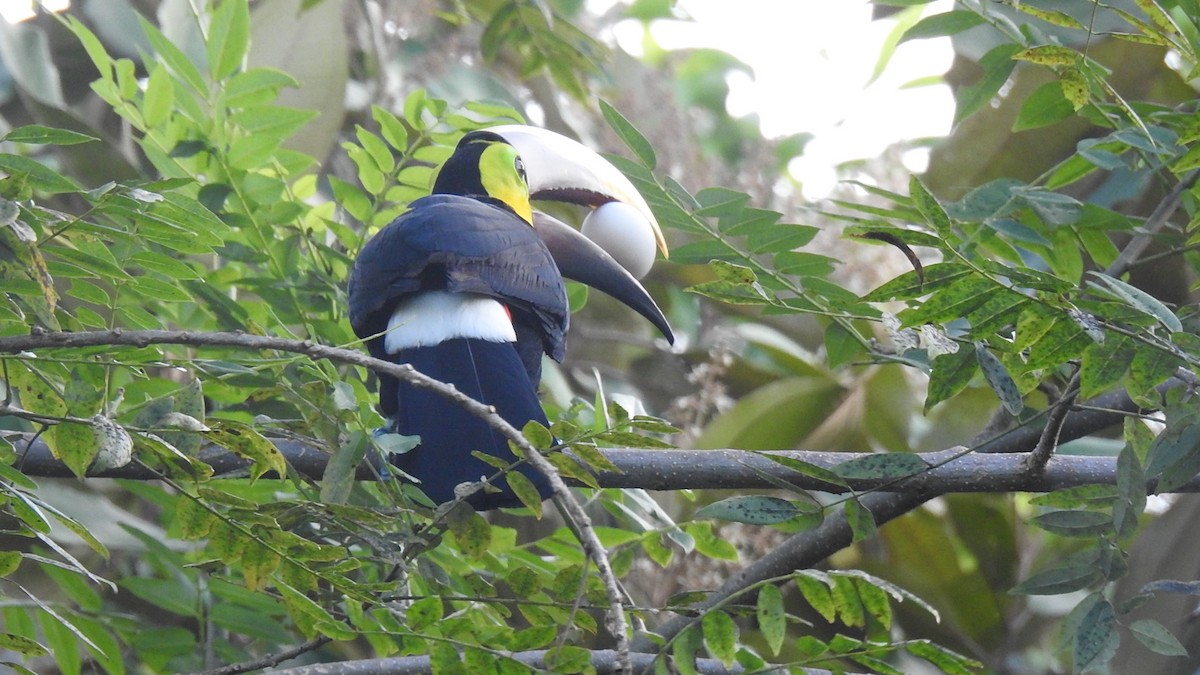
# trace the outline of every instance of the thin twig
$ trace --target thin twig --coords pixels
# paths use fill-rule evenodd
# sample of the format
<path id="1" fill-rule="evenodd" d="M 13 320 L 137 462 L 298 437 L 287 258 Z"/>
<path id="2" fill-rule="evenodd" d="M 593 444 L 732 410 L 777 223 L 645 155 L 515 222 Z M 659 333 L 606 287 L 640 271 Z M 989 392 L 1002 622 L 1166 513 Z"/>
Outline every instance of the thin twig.
<path id="1" fill-rule="evenodd" d="M 1162 228 L 1179 207 L 1183 193 L 1190 189 L 1200 177 L 1200 169 L 1194 169 L 1183 177 L 1162 200 L 1144 223 L 1141 231 L 1126 244 L 1118 256 L 1104 271 L 1106 275 L 1115 278 L 1121 276 L 1134 264 L 1149 245 L 1158 231 Z"/>
<path id="2" fill-rule="evenodd" d="M 1046 424 L 1037 444 L 1027 457 L 1026 465 L 1031 474 L 1037 475 L 1044 471 L 1058 445 L 1062 427 L 1066 420 L 1068 413 L 1074 404 L 1080 390 L 1080 371 L 1077 369 L 1065 389 L 1055 402 L 1049 408 Z"/>
<path id="3" fill-rule="evenodd" d="M 332 641 L 332 638 L 322 635 L 289 649 L 267 655 L 259 659 L 229 665 L 196 673 L 193 675 L 234 675 L 276 666 L 281 663 L 319 648 Z"/>

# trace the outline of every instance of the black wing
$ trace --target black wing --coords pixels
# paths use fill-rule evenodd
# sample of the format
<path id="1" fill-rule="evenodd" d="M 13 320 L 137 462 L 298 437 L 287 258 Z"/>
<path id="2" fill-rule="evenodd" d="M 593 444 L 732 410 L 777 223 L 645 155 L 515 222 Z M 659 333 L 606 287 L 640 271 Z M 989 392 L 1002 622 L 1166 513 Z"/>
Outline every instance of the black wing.
<path id="1" fill-rule="evenodd" d="M 379 231 L 360 251 L 350 275 L 348 289 L 351 327 L 361 339 L 384 332 L 397 301 L 411 294 L 425 290 L 440 290 L 487 295 L 505 303 L 512 312 L 530 315 L 540 330 L 544 351 L 557 361 L 562 359 L 569 312 L 563 281 L 554 260 L 533 227 L 511 212 L 477 199 L 452 195 L 433 195 L 412 202 L 410 209 Z M 374 354 L 379 345 L 368 344 Z"/>

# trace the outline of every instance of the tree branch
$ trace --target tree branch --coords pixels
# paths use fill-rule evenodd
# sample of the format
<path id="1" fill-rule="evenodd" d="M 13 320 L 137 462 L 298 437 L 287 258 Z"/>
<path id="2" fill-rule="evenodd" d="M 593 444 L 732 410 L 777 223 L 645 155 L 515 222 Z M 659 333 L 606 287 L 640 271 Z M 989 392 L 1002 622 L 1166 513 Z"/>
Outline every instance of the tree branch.
<path id="1" fill-rule="evenodd" d="M 609 488 L 640 488 L 651 490 L 706 489 L 777 489 L 777 480 L 785 480 L 800 489 L 839 493 L 849 491 L 795 472 L 769 459 L 769 455 L 791 458 L 828 469 L 865 456 L 861 453 L 806 451 L 782 451 L 762 453 L 732 449 L 710 450 L 648 450 L 632 448 L 604 448 L 600 451 L 622 471 L 598 474 L 599 485 Z M 956 448 L 918 455 L 934 468 L 898 481 L 875 479 L 849 479 L 845 482 L 855 492 L 881 489 L 932 494 L 961 493 L 1043 492 L 1089 484 L 1116 484 L 1116 461 L 1111 457 L 1055 455 L 1041 474 L 1032 474 L 1024 467 L 1027 453 L 1001 453 L 981 454 Z M 17 444 L 18 468 L 31 477 L 71 478 L 75 475 L 54 457 L 41 439 L 25 439 L 31 442 Z M 275 441 L 282 454 L 300 474 L 318 480 L 323 475 L 328 454 L 294 441 Z M 208 446 L 201 450 L 197 458 L 213 467 L 216 477 L 244 477 L 251 463 L 219 447 Z M 99 478 L 157 479 L 157 473 L 133 464 L 88 475 Z M 1200 492 L 1200 476 L 1173 491 L 1179 493 Z M 360 469 L 359 479 L 375 479 L 370 469 Z"/>
<path id="2" fill-rule="evenodd" d="M 1004 433 L 966 452 L 960 447 L 919 455 L 933 468 L 899 482 L 854 479 L 846 482 L 857 492 L 880 488 L 938 494 L 954 492 L 1042 492 L 1085 484 L 1116 484 L 1116 459 L 1106 457 L 1055 455 L 1040 474 L 1024 470 L 1022 462 L 1044 433 L 1043 427 L 1028 425 Z M 802 489 L 837 491 L 837 487 L 797 473 L 769 459 L 771 453 L 793 458 L 830 469 L 862 455 L 853 453 L 805 451 L 762 453 L 739 450 L 653 450 L 618 448 L 600 450 L 621 472 L 602 473 L 596 478 L 602 487 L 658 489 L 775 489 L 772 478 L 785 480 Z M 1123 392 L 1112 392 L 1088 401 L 1086 407 L 1069 410 L 1059 430 L 1060 442 L 1076 439 L 1121 423 L 1126 415 L 1139 412 L 1139 407 Z M 46 477 L 73 477 L 69 469 L 53 457 L 48 447 L 40 440 L 22 436 L 15 444 L 21 459 L 19 466 L 26 475 Z M 276 440 L 275 445 L 299 473 L 318 481 L 322 477 L 329 455 L 324 451 L 296 441 Z M 213 467 L 216 476 L 245 476 L 251 463 L 217 446 L 205 446 L 196 457 Z M 98 477 L 114 477 L 152 480 L 158 475 L 146 468 L 134 464 L 93 474 Z M 1177 489 L 1181 492 L 1200 492 L 1200 480 L 1194 480 Z M 377 473 L 364 465 L 357 476 L 363 480 L 375 479 Z M 1173 380 L 1161 389 L 1182 384 Z"/>
<path id="3" fill-rule="evenodd" d="M 1200 177 L 1200 169 L 1194 169 L 1184 176 L 1161 201 L 1140 228 L 1138 234 L 1125 245 L 1118 256 L 1103 272 L 1108 276 L 1117 278 L 1129 270 L 1153 240 L 1156 235 L 1178 208 L 1181 202 L 1182 195 L 1194 185 Z"/>
<path id="4" fill-rule="evenodd" d="M 412 675 L 421 675 L 431 672 L 430 658 L 426 656 L 407 656 L 325 664 L 312 665 L 272 671 L 278 675 Z M 597 674 L 603 675 L 628 671 L 621 670 L 618 655 L 615 650 L 592 650 L 591 655 L 591 664 Z M 696 660 L 695 670 L 703 675 L 721 675 L 745 672 L 738 664 L 727 669 L 721 662 L 715 659 L 701 658 Z M 545 650 L 510 653 L 510 658 L 532 668 L 540 670 L 547 668 Z M 660 656 L 656 653 L 631 653 L 630 657 L 634 668 L 639 672 L 652 667 L 654 659 Z M 812 675 L 829 675 L 827 670 L 808 669 L 801 671 Z"/>

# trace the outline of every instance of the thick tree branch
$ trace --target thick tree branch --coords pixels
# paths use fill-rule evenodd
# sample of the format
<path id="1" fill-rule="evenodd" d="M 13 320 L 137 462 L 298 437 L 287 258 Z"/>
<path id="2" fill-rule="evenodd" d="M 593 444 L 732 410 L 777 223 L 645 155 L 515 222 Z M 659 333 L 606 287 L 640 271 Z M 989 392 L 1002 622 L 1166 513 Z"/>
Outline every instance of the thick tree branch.
<path id="1" fill-rule="evenodd" d="M 887 489 L 927 493 L 1028 491 L 1039 492 L 1092 483 L 1114 484 L 1116 475 L 1115 458 L 1057 455 L 1040 474 L 1024 470 L 1022 461 L 1044 433 L 1044 428 L 1031 424 L 1003 433 L 966 453 L 960 447 L 921 455 L 933 469 L 891 485 Z M 620 473 L 601 473 L 597 479 L 603 487 L 638 487 L 652 490 L 695 489 L 771 489 L 776 486 L 767 476 L 788 481 L 802 489 L 835 490 L 833 486 L 797 474 L 760 453 L 737 450 L 649 450 L 625 448 L 601 450 L 620 469 Z M 1088 401 L 1086 407 L 1069 410 L 1059 430 L 1060 442 L 1076 439 L 1120 424 L 1126 415 L 1139 412 L 1139 407 L 1123 392 L 1112 392 Z M 41 439 L 11 438 L 22 457 L 19 467 L 29 476 L 73 477 L 69 469 L 54 458 Z M 277 447 L 299 473 L 318 481 L 324 474 L 328 453 L 296 441 L 276 440 Z M 196 457 L 212 466 L 217 476 L 246 476 L 249 462 L 217 446 L 206 446 Z M 858 457 L 854 453 L 791 451 L 777 453 L 829 468 Z M 135 479 L 155 479 L 157 474 L 136 463 L 94 475 Z M 858 492 L 884 486 L 880 481 L 850 480 L 848 485 Z M 1178 489 L 1182 492 L 1200 491 L 1200 481 L 1194 480 Z M 360 468 L 359 479 L 372 479 L 378 474 L 365 466 Z M 1161 388 L 1182 384 L 1173 380 Z"/>
<path id="2" fill-rule="evenodd" d="M 408 656 L 304 666 L 273 671 L 278 675 L 420 675 L 431 672 L 429 656 Z M 597 674 L 603 674 L 626 672 L 620 668 L 618 655 L 615 650 L 593 650 L 591 654 L 591 664 Z M 706 675 L 721 675 L 745 672 L 739 665 L 727 669 L 719 660 L 702 658 L 695 661 L 696 672 Z M 511 653 L 509 657 L 529 667 L 540 670 L 546 668 L 546 650 Z M 658 653 L 631 653 L 630 657 L 634 668 L 639 672 L 651 667 Z M 826 674 L 830 671 L 809 669 L 804 671 L 813 675 Z"/>
<path id="3" fill-rule="evenodd" d="M 648 450 L 632 448 L 613 448 L 600 451 L 622 471 L 601 473 L 596 477 L 601 487 L 658 490 L 699 489 L 774 489 L 778 486 L 771 478 L 787 481 L 798 488 L 838 493 L 846 490 L 795 472 L 767 458 L 772 454 L 796 459 L 829 469 L 865 455 L 858 453 L 807 451 L 785 451 L 762 453 L 731 449 L 711 450 Z M 1031 474 L 1024 465 L 1027 452 L 982 454 L 955 448 L 918 455 L 934 468 L 900 481 L 849 479 L 846 484 L 856 492 L 879 489 L 927 494 L 986 492 L 1044 492 L 1087 484 L 1116 484 L 1116 460 L 1110 457 L 1055 455 L 1040 474 Z M 74 476 L 63 463 L 55 459 L 41 439 L 23 439 L 14 443 L 20 458 L 17 466 L 28 476 L 69 478 Z M 276 441 L 276 445 L 298 473 L 318 481 L 323 474 L 328 454 L 295 441 Z M 249 462 L 219 447 L 210 445 L 201 450 L 197 458 L 213 467 L 217 477 L 243 477 L 248 475 Z M 98 477 L 154 480 L 159 475 L 146 467 L 133 464 L 93 474 Z M 1200 492 L 1200 477 L 1174 490 L 1183 493 Z M 363 467 L 358 477 L 363 480 L 374 479 L 374 473 Z"/>

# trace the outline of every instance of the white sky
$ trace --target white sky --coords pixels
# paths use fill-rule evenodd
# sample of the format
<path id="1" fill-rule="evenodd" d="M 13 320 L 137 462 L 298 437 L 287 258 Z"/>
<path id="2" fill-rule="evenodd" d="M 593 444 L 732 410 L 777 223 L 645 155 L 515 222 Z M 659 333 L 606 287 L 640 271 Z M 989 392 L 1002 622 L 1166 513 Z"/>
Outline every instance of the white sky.
<path id="1" fill-rule="evenodd" d="M 754 79 L 739 75 L 732 78 L 729 111 L 736 116 L 758 111 L 765 136 L 772 138 L 805 131 L 816 136 L 790 170 L 803 183 L 805 196 L 812 199 L 827 195 L 837 178 L 832 167 L 845 161 L 876 157 L 889 145 L 900 140 L 947 134 L 950 128 L 954 107 L 949 88 L 943 84 L 904 88 L 907 83 L 944 73 L 951 64 L 952 52 L 947 38 L 910 41 L 899 46 L 879 79 L 870 81 L 886 37 L 896 24 L 893 20 L 871 21 L 871 5 L 864 0 L 679 0 L 677 10 L 695 21 L 657 21 L 651 29 L 657 41 L 666 48 L 707 46 L 727 51 L 754 68 Z M 640 27 L 632 22 L 616 31 L 621 45 L 635 54 L 640 47 Z M 940 0 L 924 8 L 925 15 L 948 11 L 950 0 Z M 926 156 L 919 153 L 905 159 L 913 170 L 923 170 Z"/>
<path id="2" fill-rule="evenodd" d="M 871 80 L 883 43 L 896 24 L 893 20 L 871 21 L 872 6 L 865 0 L 678 0 L 677 12 L 695 21 L 655 21 L 652 30 L 657 41 L 666 48 L 710 47 L 727 51 L 754 68 L 754 79 L 739 73 L 731 78 L 730 113 L 738 116 L 757 111 L 768 139 L 806 131 L 815 137 L 789 169 L 802 183 L 805 198 L 823 198 L 838 180 L 834 168 L 843 162 L 878 156 L 887 146 L 901 140 L 946 134 L 950 128 L 954 102 L 946 85 L 904 87 L 915 80 L 939 75 L 948 69 L 953 56 L 947 39 L 918 40 L 900 44 L 880 78 Z M 636 54 L 641 44 L 641 25 L 630 20 L 615 32 L 623 48 Z M 32 0 L 0 0 L 0 14 L 12 22 L 31 10 Z M 922 171 L 928 154 L 916 150 L 904 158 L 908 168 Z M 923 9 L 926 15 L 949 10 L 950 0 L 938 0 Z M 591 6 L 602 11 L 612 6 L 616 0 L 590 0 Z M 62 9 L 68 0 L 42 0 L 47 9 Z"/>
<path id="3" fill-rule="evenodd" d="M 33 0 L 0 0 L 0 19 L 14 23 L 34 17 Z M 60 11 L 69 6 L 69 0 L 42 0 L 42 5 L 49 11 Z"/>

